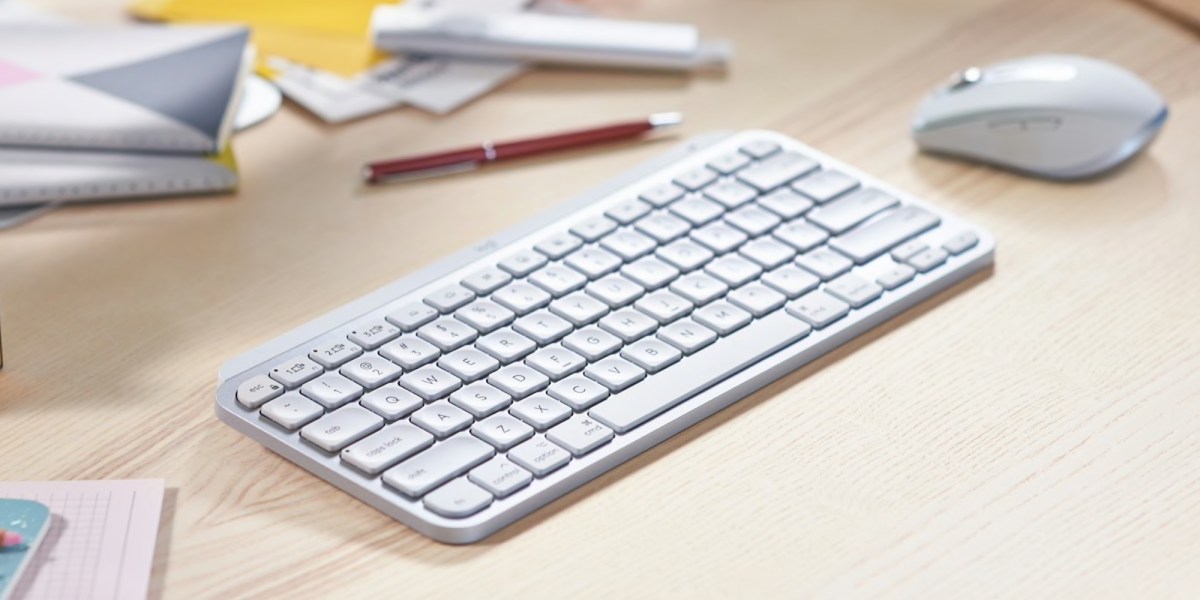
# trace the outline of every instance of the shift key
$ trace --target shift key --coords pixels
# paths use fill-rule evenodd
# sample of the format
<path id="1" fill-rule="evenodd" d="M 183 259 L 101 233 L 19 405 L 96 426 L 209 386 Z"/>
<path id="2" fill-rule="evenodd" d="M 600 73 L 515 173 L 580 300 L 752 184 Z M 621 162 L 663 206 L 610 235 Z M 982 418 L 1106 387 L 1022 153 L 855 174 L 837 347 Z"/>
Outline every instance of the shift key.
<path id="1" fill-rule="evenodd" d="M 465 433 L 450 438 L 439 444 L 385 472 L 382 479 L 385 483 L 411 497 L 419 497 L 434 488 L 484 462 L 494 454 L 493 446 Z"/>
<path id="2" fill-rule="evenodd" d="M 939 217 L 921 207 L 910 205 L 902 207 L 878 220 L 831 240 L 830 246 L 861 264 L 869 261 L 904 241 L 938 225 L 940 221 Z"/>

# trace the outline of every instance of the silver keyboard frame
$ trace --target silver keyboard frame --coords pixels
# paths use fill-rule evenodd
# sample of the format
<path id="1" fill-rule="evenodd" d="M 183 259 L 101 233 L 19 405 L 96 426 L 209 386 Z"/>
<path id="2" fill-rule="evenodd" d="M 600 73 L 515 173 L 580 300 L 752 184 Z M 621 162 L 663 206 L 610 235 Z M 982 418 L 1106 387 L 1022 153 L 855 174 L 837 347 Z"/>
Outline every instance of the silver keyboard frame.
<path id="1" fill-rule="evenodd" d="M 434 540 L 454 544 L 472 543 L 484 538 L 789 373 L 988 266 L 993 261 L 994 239 L 985 231 L 780 133 L 752 130 L 736 133 L 720 132 L 697 136 L 663 155 L 554 208 L 324 315 L 222 365 L 215 407 L 219 420 L 360 500 Z M 974 247 L 868 305 L 786 347 L 666 411 L 582 458 L 574 458 L 568 465 L 509 497 L 497 500 L 485 510 L 463 519 L 446 518 L 425 509 L 421 503 L 385 486 L 381 477 L 369 477 L 340 462 L 338 453 L 329 454 L 302 440 L 298 431 L 287 432 L 234 400 L 237 387 L 246 379 L 268 371 L 283 360 L 303 354 L 332 331 L 374 315 L 403 297 L 428 293 L 477 268 L 498 262 L 506 253 L 528 248 L 547 234 L 542 230 L 563 219 L 582 218 L 592 204 L 617 196 L 628 198 L 676 173 L 703 164 L 749 140 L 767 138 L 812 157 L 827 168 L 836 168 L 909 203 L 927 207 L 941 217 L 943 226 L 969 227 L 980 239 Z"/>

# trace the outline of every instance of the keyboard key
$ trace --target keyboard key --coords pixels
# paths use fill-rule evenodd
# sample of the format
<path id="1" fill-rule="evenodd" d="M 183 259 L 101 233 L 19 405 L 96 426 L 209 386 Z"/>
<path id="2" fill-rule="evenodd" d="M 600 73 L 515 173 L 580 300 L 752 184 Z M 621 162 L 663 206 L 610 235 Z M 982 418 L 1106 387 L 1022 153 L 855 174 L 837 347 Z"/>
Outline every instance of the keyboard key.
<path id="1" fill-rule="evenodd" d="M 597 216 L 582 220 L 571 227 L 571 232 L 588 242 L 593 242 L 615 230 L 618 225 L 616 221 L 603 216 Z"/>
<path id="2" fill-rule="evenodd" d="M 641 200 L 647 202 L 656 207 L 662 207 L 681 198 L 684 194 L 685 190 L 671 183 L 667 183 L 648 189 L 639 196 Z"/>
<path id="3" fill-rule="evenodd" d="M 542 431 L 568 418 L 572 413 L 571 408 L 549 397 L 545 394 L 536 394 L 514 404 L 509 412 L 529 424 L 537 430 Z M 591 385 L 598 385 L 592 381 Z"/>
<path id="4" fill-rule="evenodd" d="M 412 423 L 428 431 L 440 440 L 469 427 L 473 421 L 470 414 L 446 401 L 439 401 L 428 405 L 414 412 L 410 419 Z"/>
<path id="5" fill-rule="evenodd" d="M 586 289 L 586 293 L 602 301 L 611 307 L 616 308 L 627 305 L 645 293 L 645 288 L 619 275 L 614 274 L 607 276 L 588 285 Z"/>
<path id="6" fill-rule="evenodd" d="M 364 391 L 361 386 L 335 373 L 327 373 L 307 383 L 300 388 L 301 394 L 317 402 L 327 409 L 333 409 L 341 406 L 361 396 Z"/>
<path id="7" fill-rule="evenodd" d="M 670 211 L 694 225 L 698 226 L 708 223 L 722 215 L 726 211 L 725 207 L 715 201 L 700 197 L 691 197 L 672 204 L 669 208 Z"/>
<path id="8" fill-rule="evenodd" d="M 517 282 L 504 286 L 495 292 L 492 297 L 495 301 L 520 315 L 526 314 L 548 304 L 551 300 L 551 294 L 531 284 L 524 282 Z"/>
<path id="9" fill-rule="evenodd" d="M 669 289 L 687 299 L 696 305 L 702 305 L 725 295 L 729 288 L 727 284 L 707 274 L 698 272 L 683 276 L 670 284 Z"/>
<path id="10" fill-rule="evenodd" d="M 309 353 L 309 358 L 318 363 L 327 369 L 335 369 L 351 359 L 361 355 L 364 350 L 360 347 L 342 340 L 337 340 L 320 345 Z"/>
<path id="11" fill-rule="evenodd" d="M 409 423 L 397 423 L 384 428 L 341 451 L 341 459 L 368 474 L 375 475 L 426 448 L 432 445 L 435 438 L 427 432 Z"/>
<path id="12" fill-rule="evenodd" d="M 704 196 L 730 209 L 739 207 L 753 200 L 758 194 L 757 190 L 735 180 L 727 180 L 708 187 L 704 192 Z"/>
<path id="13" fill-rule="evenodd" d="M 719 301 L 696 310 L 692 316 L 695 321 L 714 330 L 722 336 L 727 335 L 749 324 L 752 318 L 750 313 L 727 302 Z"/>
<path id="14" fill-rule="evenodd" d="M 604 385 L 614 392 L 619 392 L 645 378 L 646 374 L 645 370 L 630 362 L 617 357 L 609 357 L 589 365 L 584 371 L 586 376 Z"/>
<path id="15" fill-rule="evenodd" d="M 518 319 L 513 326 L 514 330 L 532 339 L 540 345 L 552 343 L 560 339 L 574 328 L 569 322 L 547 310 L 542 310 Z"/>
<path id="16" fill-rule="evenodd" d="M 325 372 L 321 366 L 305 357 L 298 357 L 282 363 L 273 369 L 269 374 L 271 378 L 280 383 L 289 389 L 295 388 Z"/>
<path id="17" fill-rule="evenodd" d="M 847 273 L 829 282 L 824 288 L 827 293 L 846 302 L 852 307 L 857 309 L 879 298 L 883 290 L 878 284 L 864 279 L 852 273 Z"/>
<path id="18" fill-rule="evenodd" d="M 558 259 L 575 250 L 582 246 L 582 239 L 569 233 L 560 233 L 546 238 L 534 246 L 536 250 L 546 255 L 551 259 Z"/>
<path id="19" fill-rule="evenodd" d="M 578 327 L 589 324 L 607 313 L 609 309 L 608 305 L 593 297 L 582 292 L 578 292 L 555 301 L 550 304 L 549 309 L 552 313 L 561 317 Z"/>
<path id="20" fill-rule="evenodd" d="M 666 326 L 659 330 L 657 337 L 679 349 L 685 354 L 691 354 L 716 341 L 718 337 L 716 333 L 710 329 L 696 323 L 690 319 L 685 319 Z"/>
<path id="21" fill-rule="evenodd" d="M 791 187 L 796 191 L 801 193 L 819 203 L 825 203 L 842 194 L 855 188 L 859 185 L 857 180 L 838 171 L 830 170 L 821 170 L 810 174 L 794 182 Z"/>
<path id="22" fill-rule="evenodd" d="M 517 464 L 532 472 L 536 477 L 544 477 L 569 463 L 571 459 L 570 453 L 565 449 L 553 443 L 541 436 L 536 436 L 530 440 L 518 446 L 509 452 L 507 457 Z"/>
<path id="23" fill-rule="evenodd" d="M 581 288 L 588 280 L 586 276 L 567 265 L 551 264 L 531 274 L 527 280 L 556 297 L 561 296 Z"/>
<path id="24" fill-rule="evenodd" d="M 682 357 L 681 351 L 665 342 L 652 338 L 646 338 L 627 347 L 621 352 L 621 356 L 647 371 L 649 373 L 655 373 L 679 361 Z"/>
<path id="25" fill-rule="evenodd" d="M 573 253 L 566 258 L 566 264 L 582 272 L 592 279 L 598 278 L 619 268 L 623 262 L 620 257 L 600 248 L 583 248 Z"/>
<path id="26" fill-rule="evenodd" d="M 786 184 L 808 172 L 818 168 L 818 164 L 810 158 L 796 152 L 786 152 L 774 156 L 755 165 L 741 171 L 737 175 L 738 179 L 764 192 L 769 191 Z"/>
<path id="27" fill-rule="evenodd" d="M 666 212 L 658 212 L 640 220 L 634 225 L 637 229 L 653 238 L 659 243 L 666 243 L 682 236 L 691 228 L 691 224 L 683 219 Z"/>
<path id="28" fill-rule="evenodd" d="M 835 234 L 840 234 L 879 213 L 899 204 L 899 200 L 892 196 L 876 189 L 861 189 L 810 211 L 806 216 L 807 220 Z"/>
<path id="29" fill-rule="evenodd" d="M 750 205 L 737 209 L 725 217 L 726 222 L 736 227 L 752 237 L 761 235 L 769 231 L 781 223 L 780 217 L 765 209 L 754 205 Z"/>
<path id="30" fill-rule="evenodd" d="M 828 237 L 828 233 L 821 229 L 800 220 L 779 225 L 772 233 L 774 237 L 790 245 L 801 252 L 806 252 L 822 244 Z"/>
<path id="31" fill-rule="evenodd" d="M 511 396 L 486 383 L 475 383 L 455 391 L 449 398 L 450 403 L 466 411 L 478 419 L 492 414 L 510 405 L 512 400 Z"/>
<path id="32" fill-rule="evenodd" d="M 916 254 L 928 248 L 928 243 L 921 239 L 913 239 L 898 245 L 891 251 L 891 257 L 896 261 L 904 262 Z"/>
<path id="33" fill-rule="evenodd" d="M 947 252 L 939 248 L 930 248 L 919 252 L 908 258 L 906 262 L 915 268 L 918 272 L 923 273 L 927 272 L 944 263 L 948 257 Z"/>
<path id="34" fill-rule="evenodd" d="M 567 336 L 563 342 L 564 346 L 582 355 L 590 361 L 595 361 L 616 351 L 622 346 L 621 339 L 603 330 L 593 326 L 579 330 Z"/>
<path id="35" fill-rule="evenodd" d="M 705 272 L 720 279 L 730 286 L 735 287 L 742 285 L 758 277 L 764 269 L 752 261 L 735 254 L 731 254 L 717 258 L 704 268 Z"/>
<path id="36" fill-rule="evenodd" d="M 791 265 L 786 265 L 766 273 L 760 280 L 790 298 L 795 298 L 814 289 L 820 284 L 821 280 L 811 273 Z"/>
<path id="37" fill-rule="evenodd" d="M 814 328 L 820 329 L 834 322 L 848 314 L 849 310 L 849 305 L 821 291 L 814 291 L 790 303 L 785 307 L 788 313 L 806 322 Z"/>
<path id="38" fill-rule="evenodd" d="M 379 415 L 387 421 L 395 421 L 408 415 L 424 404 L 423 400 L 411 392 L 400 387 L 393 383 L 381 387 L 363 396 L 359 403 L 366 408 Z"/>
<path id="39" fill-rule="evenodd" d="M 500 365 L 499 361 L 486 353 L 473 347 L 465 347 L 445 355 L 437 363 L 439 367 L 465 382 L 475 381 L 498 369 Z"/>
<path id="40" fill-rule="evenodd" d="M 491 444 L 501 451 L 505 451 L 530 438 L 534 433 L 533 427 L 506 413 L 499 413 L 473 425 L 471 429 L 471 433 Z"/>
<path id="41" fill-rule="evenodd" d="M 468 276 L 461 281 L 462 285 L 480 295 L 488 294 L 492 292 L 512 280 L 512 276 L 508 273 L 496 267 L 486 267 Z M 412 329 L 406 329 L 407 332 Z"/>
<path id="42" fill-rule="evenodd" d="M 785 219 L 792 219 L 803 214 L 813 207 L 813 202 L 807 198 L 788 188 L 781 188 L 759 199 L 758 204 Z"/>
<path id="43" fill-rule="evenodd" d="M 257 375 L 240 384 L 236 393 L 236 400 L 243 406 L 249 409 L 256 409 L 265 403 L 284 394 L 284 386 L 265 375 Z"/>
<path id="44" fill-rule="evenodd" d="M 963 231 L 945 240 L 942 245 L 943 249 L 954 255 L 960 254 L 973 247 L 978 243 L 978 237 L 973 233 L 969 231 Z"/>
<path id="45" fill-rule="evenodd" d="M 475 298 L 475 293 L 463 286 L 458 284 L 454 284 L 441 289 L 431 294 L 424 298 L 424 302 L 444 313 L 453 311 L 468 303 Z"/>
<path id="46" fill-rule="evenodd" d="M 393 381 L 399 377 L 402 372 L 402 368 L 394 363 L 377 355 L 368 354 L 357 358 L 344 366 L 339 372 L 346 377 L 367 389 L 374 389 L 386 383 Z"/>
<path id="47" fill-rule="evenodd" d="M 853 262 L 844 256 L 826 247 L 822 247 L 802 255 L 796 259 L 795 263 L 818 276 L 823 280 L 829 280 L 848 271 L 853 266 Z"/>
<path id="48" fill-rule="evenodd" d="M 591 418 L 586 415 L 576 415 L 565 422 L 548 431 L 546 435 L 550 441 L 569 450 L 575 457 L 580 457 L 611 441 L 615 436 L 614 432 L 609 428 Z"/>
<path id="49" fill-rule="evenodd" d="M 426 366 L 403 375 L 399 380 L 399 384 L 427 401 L 431 401 L 444 397 L 462 385 L 461 380 L 440 368 L 435 366 Z"/>
<path id="50" fill-rule="evenodd" d="M 441 353 L 439 349 L 428 342 L 413 335 L 406 335 L 380 349 L 379 354 L 408 370 L 414 370 L 435 360 Z"/>
<path id="51" fill-rule="evenodd" d="M 435 487 L 453 478 L 482 463 L 494 455 L 495 451 L 490 445 L 466 433 L 446 440 L 384 472 L 383 481 L 388 485 L 411 497 L 419 497 Z"/>
<path id="52" fill-rule="evenodd" d="M 681 187 L 690 191 L 696 191 L 708 185 L 716 180 L 717 176 L 716 172 L 706 167 L 699 167 L 680 174 L 673 179 L 674 183 Z"/>
<path id="53" fill-rule="evenodd" d="M 318 404 L 297 394 L 287 394 L 268 402 L 262 406 L 260 414 L 287 430 L 293 431 L 315 420 L 324 414 L 323 408 Z"/>
<path id="54" fill-rule="evenodd" d="M 783 294 L 760 283 L 752 283 L 728 293 L 727 299 L 735 305 L 747 311 L 757 319 L 781 307 L 789 299 Z"/>
<path id="55" fill-rule="evenodd" d="M 628 343 L 640 338 L 654 331 L 658 326 L 657 321 L 634 309 L 627 308 L 616 311 L 598 321 L 600 327 Z"/>
<path id="56" fill-rule="evenodd" d="M 866 263 L 904 241 L 938 225 L 940 218 L 921 207 L 910 205 L 896 210 L 878 220 L 851 231 L 830 241 L 829 245 L 861 264 Z"/>
<path id="57" fill-rule="evenodd" d="M 511 330 L 505 329 L 493 333 L 479 340 L 476 346 L 498 360 L 503 364 L 509 363 L 528 355 L 536 349 L 537 344 L 528 338 Z"/>
<path id="58" fill-rule="evenodd" d="M 663 261 L 653 257 L 646 257 L 625 266 L 621 269 L 621 273 L 636 283 L 650 290 L 659 288 L 679 276 L 680 272 L 677 268 Z"/>
<path id="59" fill-rule="evenodd" d="M 352 342 L 368 350 L 373 350 L 397 337 L 401 334 L 401 330 L 387 321 L 382 319 L 359 322 L 347 337 Z"/>
<path id="60" fill-rule="evenodd" d="M 694 307 L 692 302 L 666 290 L 662 290 L 643 297 L 636 302 L 634 307 L 650 316 L 662 324 L 669 323 L 691 312 Z"/>
<path id="61" fill-rule="evenodd" d="M 440 313 L 434 308 L 423 303 L 410 303 L 388 314 L 385 319 L 399 327 L 405 332 L 410 332 L 427 323 L 437 318 Z"/>
<path id="62" fill-rule="evenodd" d="M 734 250 L 748 239 L 747 235 L 741 231 L 723 223 L 714 223 L 693 231 L 690 237 L 718 254 L 722 254 Z"/>
<path id="63" fill-rule="evenodd" d="M 713 252 L 698 244 L 687 240 L 679 240 L 659 249 L 655 255 L 684 272 L 691 271 L 705 264 L 714 257 Z"/>
<path id="64" fill-rule="evenodd" d="M 383 427 L 383 419 L 369 410 L 355 404 L 341 408 L 326 415 L 303 428 L 300 432 L 301 437 L 328 452 L 337 452 L 352 443 Z"/>
<path id="65" fill-rule="evenodd" d="M 506 308 L 488 300 L 478 300 L 456 311 L 455 317 L 481 332 L 487 333 L 504 326 L 512 322 L 516 314 Z"/>
<path id="66" fill-rule="evenodd" d="M 738 249 L 738 253 L 752 260 L 767 269 L 772 269 L 790 261 L 796 254 L 796 250 L 788 245 L 769 237 L 762 237 L 748 242 Z"/>
<path id="67" fill-rule="evenodd" d="M 449 352 L 465 345 L 475 340 L 478 336 L 477 330 L 467 324 L 452 317 L 443 317 L 424 326 L 416 332 L 419 337 L 429 342 L 444 352 Z"/>
<path id="68" fill-rule="evenodd" d="M 433 512 L 448 518 L 463 518 L 479 512 L 491 504 L 494 498 L 491 493 L 465 479 L 457 479 L 445 485 L 426 496 L 423 501 L 425 507 Z"/>
<path id="69" fill-rule="evenodd" d="M 708 167 L 724 175 L 728 175 L 733 173 L 749 164 L 752 160 L 743 153 L 732 152 L 721 156 L 708 163 Z"/>
<path id="70" fill-rule="evenodd" d="M 524 398 L 547 387 L 549 383 L 549 378 L 532 368 L 524 364 L 513 364 L 503 368 L 490 376 L 488 382 L 516 399 Z"/>
<path id="71" fill-rule="evenodd" d="M 503 498 L 528 485 L 533 479 L 533 475 L 528 471 L 502 456 L 498 456 L 471 470 L 468 475 L 469 480 L 489 491 L 497 498 Z"/>
<path id="72" fill-rule="evenodd" d="M 605 212 L 605 215 L 623 225 L 627 225 L 648 214 L 651 210 L 651 206 L 640 200 L 635 199 L 623 202 L 611 208 Z"/>
<path id="73" fill-rule="evenodd" d="M 530 250 L 516 253 L 500 261 L 498 267 L 515 277 L 522 277 L 547 264 L 548 258 L 544 255 L 535 251 Z"/>
<path id="74" fill-rule="evenodd" d="M 652 251 L 658 245 L 654 239 L 637 231 L 626 229 L 611 234 L 603 238 L 600 243 L 601 246 L 619 256 L 626 261 L 632 261 Z"/>
<path id="75" fill-rule="evenodd" d="M 780 145 L 772 141 L 763 139 L 752 141 L 742 146 L 739 151 L 754 158 L 761 159 L 781 151 Z"/>
<path id="76" fill-rule="evenodd" d="M 574 375 L 551 385 L 547 391 L 548 395 L 575 410 L 583 410 L 608 397 L 609 391 L 606 387 L 587 377 L 580 375 Z M 566 418 L 570 411 L 567 411 L 554 421 L 556 423 Z M 543 430 L 546 427 L 538 427 Z"/>
<path id="77" fill-rule="evenodd" d="M 878 284 L 887 290 L 892 290 L 912 280 L 915 275 L 915 269 L 908 265 L 904 264 L 894 264 L 879 274 L 876 280 Z"/>

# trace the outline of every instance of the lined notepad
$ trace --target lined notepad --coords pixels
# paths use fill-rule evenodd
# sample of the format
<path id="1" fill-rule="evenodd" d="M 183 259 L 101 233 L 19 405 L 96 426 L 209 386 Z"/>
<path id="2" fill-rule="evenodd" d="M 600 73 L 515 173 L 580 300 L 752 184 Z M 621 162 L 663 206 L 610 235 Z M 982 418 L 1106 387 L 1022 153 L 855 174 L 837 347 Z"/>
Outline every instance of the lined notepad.
<path id="1" fill-rule="evenodd" d="M 164 491 L 164 482 L 160 480 L 113 480 L 107 481 L 20 482 L 0 482 L 0 497 L 34 500 L 46 505 L 52 514 L 50 527 L 29 569 L 21 580 L 14 596 L 23 600 L 121 600 L 147 597 Z"/>

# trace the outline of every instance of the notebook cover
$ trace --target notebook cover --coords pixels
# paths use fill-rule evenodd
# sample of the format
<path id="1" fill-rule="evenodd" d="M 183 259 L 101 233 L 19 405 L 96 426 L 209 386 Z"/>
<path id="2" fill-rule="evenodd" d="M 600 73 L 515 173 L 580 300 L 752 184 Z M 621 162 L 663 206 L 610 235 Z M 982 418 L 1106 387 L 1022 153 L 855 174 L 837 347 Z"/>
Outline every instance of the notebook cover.
<path id="1" fill-rule="evenodd" d="M 23 535 L 25 539 L 24 545 L 0 549 L 0 600 L 6 600 L 11 595 L 23 573 L 26 571 L 43 539 L 50 523 L 50 511 L 44 504 L 30 500 L 0 499 L 0 529 L 7 531 L 14 531 Z"/>

